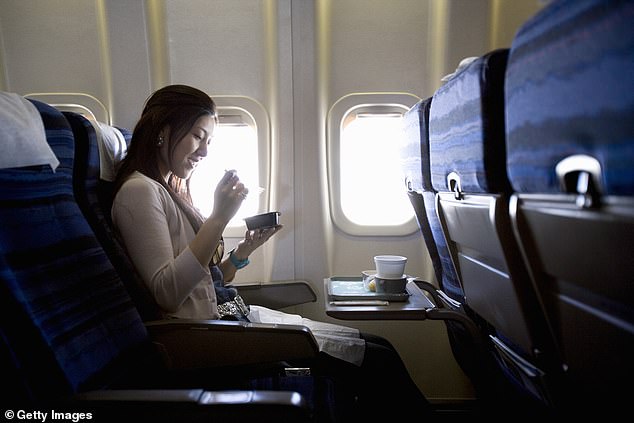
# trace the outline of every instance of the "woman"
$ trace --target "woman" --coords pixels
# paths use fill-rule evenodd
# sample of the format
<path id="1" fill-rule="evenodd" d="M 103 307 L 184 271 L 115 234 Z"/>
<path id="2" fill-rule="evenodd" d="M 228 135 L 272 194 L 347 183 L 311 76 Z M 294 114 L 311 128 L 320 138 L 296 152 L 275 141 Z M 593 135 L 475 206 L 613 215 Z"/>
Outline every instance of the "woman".
<path id="1" fill-rule="evenodd" d="M 219 319 L 233 312 L 224 310 L 223 303 L 234 298 L 235 292 L 227 292 L 223 282 L 232 280 L 239 269 L 248 263 L 248 256 L 280 230 L 283 226 L 247 232 L 244 239 L 224 258 L 222 233 L 248 194 L 248 190 L 239 179 L 235 171 L 227 171 L 215 189 L 213 212 L 205 219 L 192 204 L 188 186 L 189 178 L 196 166 L 207 154 L 207 149 L 218 121 L 214 101 L 200 90 L 184 85 L 171 85 L 156 91 L 147 101 L 140 119 L 134 129 L 127 155 L 118 171 L 112 213 L 113 223 L 141 277 L 149 288 L 159 306 L 169 315 L 176 318 Z M 428 404 L 409 376 L 398 354 L 386 339 L 358 333 L 356 329 L 319 322 L 253 305 L 248 319 L 255 322 L 304 324 L 309 327 L 319 343 L 321 352 L 317 363 L 310 365 L 346 384 L 356 385 L 361 403 L 365 401 L 374 415 L 374 397 L 409 405 L 423 413 Z"/>

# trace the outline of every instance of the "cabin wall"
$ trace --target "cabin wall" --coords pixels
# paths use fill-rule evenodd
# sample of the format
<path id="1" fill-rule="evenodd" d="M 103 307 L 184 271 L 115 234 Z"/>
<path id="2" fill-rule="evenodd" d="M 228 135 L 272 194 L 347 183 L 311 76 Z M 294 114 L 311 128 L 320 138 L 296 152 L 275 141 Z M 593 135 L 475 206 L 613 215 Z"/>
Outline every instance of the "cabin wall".
<path id="1" fill-rule="evenodd" d="M 326 172 L 326 116 L 335 101 L 350 93 L 399 92 L 427 98 L 440 86 L 440 77 L 452 71 L 463 57 L 480 55 L 493 48 L 508 47 L 518 25 L 540 8 L 538 0 L 132 0 L 0 0 L 0 90 L 24 94 L 38 92 L 87 93 L 102 102 L 116 125 L 132 128 L 149 93 L 167 83 L 190 83 L 214 96 L 246 96 L 263 107 L 270 121 L 271 151 L 271 186 L 268 192 L 271 209 L 281 210 L 284 229 L 256 254 L 238 281 L 302 279 L 310 282 L 319 295 L 318 302 L 292 308 L 306 317 L 348 325 L 385 336 L 396 345 L 418 385 L 431 400 L 472 398 L 472 388 L 454 361 L 442 322 L 342 322 L 324 316 L 323 279 L 332 275 L 355 275 L 373 266 L 372 257 L 382 252 L 408 256 L 407 273 L 432 280 L 434 271 L 419 233 L 398 237 L 364 237 L 347 235 L 333 225 L 329 209 Z M 375 199 L 368 199 L 368 208 L 374 204 Z"/>

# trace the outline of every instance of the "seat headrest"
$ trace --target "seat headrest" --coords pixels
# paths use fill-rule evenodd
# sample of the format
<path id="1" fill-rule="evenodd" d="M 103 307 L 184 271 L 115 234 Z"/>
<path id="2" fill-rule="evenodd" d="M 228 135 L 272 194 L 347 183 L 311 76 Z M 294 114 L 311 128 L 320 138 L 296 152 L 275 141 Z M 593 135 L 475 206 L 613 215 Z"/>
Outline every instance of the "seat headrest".
<path id="1" fill-rule="evenodd" d="M 91 122 L 96 130 L 98 139 L 100 162 L 100 178 L 106 181 L 113 182 L 116 177 L 116 172 L 119 164 L 125 156 L 127 151 L 127 144 L 123 133 L 117 128 L 101 122 Z"/>
<path id="2" fill-rule="evenodd" d="M 47 142 L 44 126 L 40 114 L 33 104 L 20 95 L 14 93 L 0 92 L 0 143 L 3 153 L 0 157 L 0 168 L 11 168 L 49 164 L 54 172 L 60 162 Z"/>

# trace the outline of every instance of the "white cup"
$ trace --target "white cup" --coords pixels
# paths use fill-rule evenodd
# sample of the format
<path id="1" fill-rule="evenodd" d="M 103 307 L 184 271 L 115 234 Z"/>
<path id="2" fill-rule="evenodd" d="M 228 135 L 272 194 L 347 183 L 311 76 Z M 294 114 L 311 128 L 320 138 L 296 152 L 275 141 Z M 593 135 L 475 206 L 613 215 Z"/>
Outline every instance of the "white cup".
<path id="1" fill-rule="evenodd" d="M 376 276 L 385 279 L 397 279 L 403 277 L 407 261 L 407 257 L 395 255 L 379 255 L 374 257 L 377 272 Z"/>

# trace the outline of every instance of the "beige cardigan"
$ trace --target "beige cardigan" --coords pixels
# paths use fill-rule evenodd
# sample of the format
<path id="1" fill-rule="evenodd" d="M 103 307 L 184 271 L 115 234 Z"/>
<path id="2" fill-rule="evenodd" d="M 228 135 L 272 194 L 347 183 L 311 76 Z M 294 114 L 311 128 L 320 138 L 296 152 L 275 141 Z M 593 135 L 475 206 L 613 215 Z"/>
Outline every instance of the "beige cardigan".
<path id="1" fill-rule="evenodd" d="M 195 235 L 194 230 L 184 214 L 172 199 L 166 189 L 155 181 L 136 171 L 122 186 L 113 201 L 112 214 L 113 223 L 124 244 L 129 255 L 141 277 L 148 287 L 159 305 L 168 315 L 179 318 L 214 319 L 219 318 L 216 297 L 209 268 L 200 264 L 188 247 Z"/>

